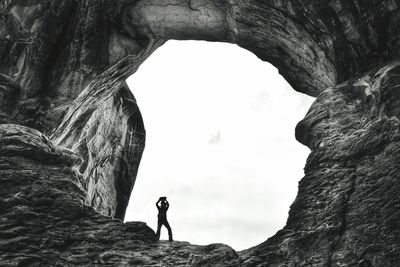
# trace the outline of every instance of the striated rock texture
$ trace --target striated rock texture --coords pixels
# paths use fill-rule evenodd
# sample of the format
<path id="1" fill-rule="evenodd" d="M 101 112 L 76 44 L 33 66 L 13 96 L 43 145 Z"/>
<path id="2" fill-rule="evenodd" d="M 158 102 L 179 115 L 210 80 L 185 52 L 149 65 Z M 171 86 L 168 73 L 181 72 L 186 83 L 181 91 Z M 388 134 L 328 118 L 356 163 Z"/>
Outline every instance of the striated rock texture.
<path id="1" fill-rule="evenodd" d="M 237 253 L 227 246 L 220 244 L 205 246 L 194 246 L 184 242 L 164 243 L 155 242 L 155 233 L 145 223 L 137 222 L 123 223 L 119 220 L 99 214 L 92 207 L 85 205 L 86 197 L 85 183 L 78 171 L 70 167 L 80 161 L 80 157 L 72 151 L 55 145 L 46 137 L 38 131 L 20 125 L 4 124 L 0 126 L 0 210 L 1 214 L 0 223 L 0 266 L 86 266 L 101 265 L 112 266 L 131 265 L 163 266 L 186 265 L 201 266 L 205 263 L 237 265 L 239 261 Z"/>
<path id="2" fill-rule="evenodd" d="M 295 90 L 316 96 L 326 88 L 368 71 L 372 67 L 383 64 L 399 56 L 400 51 L 398 47 L 400 30 L 398 26 L 400 21 L 399 3 L 394 0 L 373 0 L 368 2 L 360 0 L 264 0 L 260 1 L 250 0 L 239 1 L 231 0 L 201 0 L 197 1 L 153 0 L 140 0 L 128 5 L 125 11 L 124 21 L 128 28 L 141 26 L 141 33 L 146 34 L 155 39 L 202 39 L 235 43 L 251 51 L 263 60 L 273 63 Z"/>
<path id="3" fill-rule="evenodd" d="M 243 0 L 182 0 L 2 0 L 0 4 L 0 168 L 0 265 L 56 266 L 75 265 L 233 266 L 356 266 L 360 260 L 367 259 L 374 266 L 400 266 L 400 198 L 399 134 L 400 36 L 400 4 L 394 0 Z M 140 222 L 122 223 L 145 143 L 145 130 L 138 106 L 125 81 L 151 53 L 169 39 L 192 39 L 235 43 L 251 51 L 263 60 L 273 63 L 296 90 L 318 97 L 305 118 L 296 127 L 296 138 L 312 150 L 305 167 L 305 176 L 300 182 L 298 195 L 290 210 L 287 225 L 273 237 L 259 245 L 237 253 L 226 245 L 195 246 L 185 242 L 157 243 L 152 230 Z"/>
<path id="4" fill-rule="evenodd" d="M 127 67 L 133 67 L 126 62 L 132 62 L 127 58 L 105 72 L 89 85 L 71 104 L 62 121 L 57 128 L 53 130 L 51 137 L 58 144 L 71 149 L 83 157 L 83 164 L 80 164 L 79 171 L 83 176 L 84 186 L 87 191 L 86 203 L 102 213 L 123 220 L 137 172 L 144 146 L 145 132 L 141 115 L 134 98 L 121 76 L 126 74 Z"/>
<path id="5" fill-rule="evenodd" d="M 360 260 L 366 258 L 375 266 L 398 266 L 400 262 L 400 209 L 400 178 L 399 174 L 400 124 L 399 101 L 400 59 L 378 70 L 373 71 L 364 76 L 327 89 L 317 99 L 304 119 L 297 125 L 296 136 L 299 141 L 311 148 L 312 152 L 309 157 L 305 169 L 305 177 L 300 181 L 298 195 L 291 207 L 287 225 L 273 237 L 262 244 L 241 253 L 245 263 L 249 265 L 267 263 L 273 266 L 285 263 L 294 266 L 356 266 Z"/>

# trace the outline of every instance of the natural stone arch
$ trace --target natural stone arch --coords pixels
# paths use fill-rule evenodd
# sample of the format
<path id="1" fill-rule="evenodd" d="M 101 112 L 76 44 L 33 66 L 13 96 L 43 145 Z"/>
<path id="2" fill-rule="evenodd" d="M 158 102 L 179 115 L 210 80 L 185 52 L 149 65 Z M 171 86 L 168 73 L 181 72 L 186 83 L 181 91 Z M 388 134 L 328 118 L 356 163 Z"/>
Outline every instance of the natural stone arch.
<path id="1" fill-rule="evenodd" d="M 271 64 L 262 61 L 250 52 L 233 44 L 197 41 L 168 41 L 151 56 L 127 82 L 136 98 L 144 119 L 146 131 L 146 145 L 135 185 L 126 214 L 125 221 L 137 220 L 144 221 L 154 228 L 153 198 L 157 198 L 159 194 L 166 195 L 174 205 L 170 215 L 179 240 L 188 240 L 195 244 L 207 244 L 215 242 L 222 242 L 238 250 L 253 246 L 272 236 L 285 225 L 289 209 L 297 193 L 298 182 L 304 175 L 303 168 L 310 149 L 296 141 L 294 134 L 295 124 L 304 117 L 314 98 L 294 91 Z M 208 205 L 202 205 L 202 198 L 216 207 L 210 210 Z M 154 73 L 161 74 L 155 79 L 150 79 Z M 247 230 L 253 234 L 246 237 Z M 162 232 L 165 239 L 168 233 Z M 209 239 L 201 238 L 204 234 Z M 226 226 L 230 231 L 223 230 Z"/>
<path id="2" fill-rule="evenodd" d="M 104 250 L 100 241 L 85 239 L 85 222 L 90 221 L 92 228 L 108 226 L 122 236 L 130 227 L 108 219 L 82 205 L 83 200 L 104 214 L 122 218 L 144 144 L 141 118 L 133 97 L 124 86 L 124 80 L 159 46 L 167 39 L 202 39 L 236 43 L 275 65 L 296 90 L 313 95 L 321 94 L 306 118 L 297 128 L 297 138 L 313 150 L 306 166 L 306 176 L 300 184 L 298 196 L 292 207 L 287 226 L 273 238 L 254 248 L 236 255 L 232 252 L 220 264 L 286 264 L 309 265 L 354 264 L 362 257 L 370 258 L 374 265 L 395 266 L 399 264 L 398 219 L 392 209 L 398 201 L 397 164 L 397 123 L 396 94 L 399 48 L 399 6 L 394 0 L 376 0 L 367 4 L 360 0 L 314 1 L 283 0 L 269 1 L 201 1 L 194 4 L 190 1 L 138 1 L 84 0 L 36 1 L 7 0 L 0 3 L 0 54 L 4 56 L 0 71 L 0 87 L 2 98 L 1 121 L 11 123 L 1 127 L 3 169 L 0 177 L 5 184 L 2 202 L 8 225 L 15 226 L 18 219 L 12 210 L 21 203 L 21 191 L 28 182 L 41 189 L 30 194 L 27 188 L 22 195 L 27 199 L 36 200 L 38 207 L 27 204 L 19 209 L 22 217 L 35 213 L 53 222 L 46 234 L 68 243 L 64 233 L 75 224 L 74 230 L 79 234 L 74 245 L 90 244 Z M 59 243 L 33 237 L 26 257 L 14 256 L 16 261 L 53 264 L 57 259 L 63 263 L 75 263 L 67 254 L 59 255 Z M 104 166 L 111 183 L 97 177 L 74 175 L 78 157 L 85 157 L 84 151 L 92 144 L 92 152 L 109 141 L 103 154 L 93 153 L 80 166 L 80 172 L 94 173 Z M 105 110 L 112 110 L 109 116 L 123 121 L 123 131 L 110 131 L 94 143 L 90 129 L 106 132 L 111 126 L 103 116 Z M 91 262 L 136 263 L 135 255 L 130 254 L 106 256 L 92 252 Z M 1 248 L 4 261 L 13 262 L 13 254 L 9 251 L 23 249 L 12 242 Z M 30 225 L 7 233 L 11 238 L 34 232 Z M 77 154 L 53 145 L 47 138 L 31 128 L 41 130 L 62 146 L 75 150 Z M 41 190 L 48 190 L 57 200 L 55 206 L 40 194 Z M 213 254 L 198 248 L 189 247 L 208 261 Z M 104 201 L 93 201 L 94 194 L 87 193 L 92 184 Z M 122 244 L 114 240 L 115 247 L 124 252 L 131 244 Z M 44 259 L 36 249 L 40 244 L 48 250 Z M 43 179 L 40 170 L 50 172 L 55 178 Z M 206 247 L 218 255 L 218 246 Z M 202 264 L 193 257 L 187 263 Z M 66 228 L 61 223 L 63 219 L 71 224 Z M 174 25 L 172 17 L 183 22 Z M 52 212 L 43 212 L 48 207 L 54 207 Z M 71 218 L 63 216 L 63 212 L 72 214 Z M 130 237 L 144 238 L 136 233 Z M 14 163 L 22 170 L 11 168 Z M 25 168 L 33 170 L 29 176 Z M 124 165 L 128 160 L 136 163 Z M 374 192 L 371 197 L 364 192 Z M 212 19 L 210 24 L 204 17 Z M 107 237 L 107 231 L 100 232 Z"/>

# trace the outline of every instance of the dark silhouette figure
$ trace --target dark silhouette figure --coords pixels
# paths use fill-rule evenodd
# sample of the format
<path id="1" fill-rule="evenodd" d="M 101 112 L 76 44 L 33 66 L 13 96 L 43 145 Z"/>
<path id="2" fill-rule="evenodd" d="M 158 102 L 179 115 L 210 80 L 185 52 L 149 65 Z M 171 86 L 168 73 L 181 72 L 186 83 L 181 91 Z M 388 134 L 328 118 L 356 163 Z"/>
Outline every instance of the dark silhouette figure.
<path id="1" fill-rule="evenodd" d="M 172 231 L 170 226 L 167 220 L 167 211 L 169 207 L 169 204 L 165 197 L 160 197 L 158 201 L 156 202 L 156 206 L 158 210 L 158 223 L 156 235 L 157 240 L 159 240 L 160 236 L 160 231 L 163 224 L 166 228 L 167 228 L 169 237 L 169 241 L 173 241 L 172 235 Z"/>

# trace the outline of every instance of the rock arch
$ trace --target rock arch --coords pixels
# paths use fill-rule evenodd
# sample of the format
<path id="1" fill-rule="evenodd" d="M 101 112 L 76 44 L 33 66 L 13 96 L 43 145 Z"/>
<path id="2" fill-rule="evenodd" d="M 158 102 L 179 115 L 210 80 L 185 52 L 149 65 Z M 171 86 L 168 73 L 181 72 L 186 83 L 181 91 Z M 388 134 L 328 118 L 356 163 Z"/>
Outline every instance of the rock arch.
<path id="1" fill-rule="evenodd" d="M 157 263 L 153 254 L 147 254 L 143 249 L 151 251 L 151 231 L 142 225 L 126 225 L 100 214 L 122 219 L 144 145 L 145 134 L 139 110 L 124 81 L 152 52 L 169 39 L 199 39 L 236 43 L 275 65 L 296 90 L 318 97 L 309 113 L 296 129 L 297 139 L 312 149 L 306 168 L 306 177 L 300 182 L 298 197 L 292 206 L 286 228 L 264 243 L 238 254 L 222 246 L 199 247 L 177 244 L 175 248 L 190 251 L 187 257 L 170 255 L 158 261 L 197 265 L 209 263 L 252 265 L 287 265 L 322 266 L 355 264 L 360 258 L 367 258 L 377 266 L 395 266 L 399 264 L 398 185 L 397 147 L 398 123 L 397 97 L 400 18 L 399 5 L 393 0 L 375 0 L 368 3 L 359 0 L 315 1 L 284 0 L 258 1 L 209 0 L 191 1 L 162 0 L 138 1 L 84 0 L 36 1 L 7 0 L 0 3 L 0 52 L 2 59 L 0 70 L 0 119 L 3 124 L 0 128 L 0 175 L 3 188 L 1 193 L 2 211 L 5 219 L 2 234 L 7 236 L 0 258 L 5 263 L 83 264 L 98 263 L 121 264 L 142 264 Z M 91 231 L 97 231 L 102 237 L 93 240 Z M 86 253 L 86 260 L 79 256 L 77 249 Z M 113 251 L 108 250 L 107 241 L 116 247 Z M 37 235 L 38 228 L 47 236 Z M 124 240 L 126 235 L 137 243 Z"/>

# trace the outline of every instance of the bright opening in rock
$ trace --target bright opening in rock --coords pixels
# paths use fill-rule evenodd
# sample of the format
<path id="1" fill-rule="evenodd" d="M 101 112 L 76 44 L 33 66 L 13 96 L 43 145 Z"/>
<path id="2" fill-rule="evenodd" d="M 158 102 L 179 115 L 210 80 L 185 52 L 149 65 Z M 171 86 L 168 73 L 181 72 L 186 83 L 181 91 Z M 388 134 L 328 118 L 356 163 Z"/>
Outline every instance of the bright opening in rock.
<path id="1" fill-rule="evenodd" d="M 171 206 L 167 214 L 175 239 L 197 244 L 225 243 L 237 250 L 248 248 L 264 241 L 285 225 L 290 205 L 294 201 L 297 191 L 298 182 L 303 176 L 303 169 L 309 150 L 295 140 L 294 133 L 295 126 L 305 115 L 314 98 L 295 92 L 273 66 L 262 61 L 249 52 L 234 45 L 218 43 L 187 41 L 169 41 L 152 55 L 128 81 L 141 109 L 147 133 L 146 146 L 126 216 L 126 221 L 144 221 L 155 230 L 157 226 L 157 212 L 155 203 L 160 196 L 167 196 Z M 167 239 L 167 230 L 162 228 L 161 239 Z"/>

